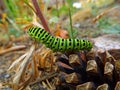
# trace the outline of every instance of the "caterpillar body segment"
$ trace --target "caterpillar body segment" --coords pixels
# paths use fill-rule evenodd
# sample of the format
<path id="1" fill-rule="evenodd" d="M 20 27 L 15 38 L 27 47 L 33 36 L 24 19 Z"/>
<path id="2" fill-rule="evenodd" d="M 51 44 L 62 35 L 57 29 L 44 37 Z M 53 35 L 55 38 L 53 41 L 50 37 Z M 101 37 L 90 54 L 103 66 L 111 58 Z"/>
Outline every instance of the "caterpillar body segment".
<path id="1" fill-rule="evenodd" d="M 45 46 L 51 49 L 55 52 L 59 51 L 60 52 L 68 52 L 72 51 L 87 50 L 91 50 L 92 46 L 92 43 L 91 42 L 87 40 L 75 39 L 67 39 L 57 38 L 53 36 L 43 29 L 36 27 L 31 27 L 30 29 L 29 27 L 28 33 L 30 36 L 38 41 L 43 44 L 45 44 Z"/>

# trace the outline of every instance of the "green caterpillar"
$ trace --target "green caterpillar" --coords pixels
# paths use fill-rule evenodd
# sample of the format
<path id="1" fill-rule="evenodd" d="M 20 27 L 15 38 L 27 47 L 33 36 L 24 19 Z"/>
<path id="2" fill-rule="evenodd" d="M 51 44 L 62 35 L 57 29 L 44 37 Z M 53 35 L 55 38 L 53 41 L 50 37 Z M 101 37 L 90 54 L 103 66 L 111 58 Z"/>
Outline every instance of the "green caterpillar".
<path id="1" fill-rule="evenodd" d="M 38 41 L 44 44 L 45 44 L 45 46 L 51 49 L 55 52 L 59 51 L 60 52 L 68 52 L 72 51 L 87 50 L 91 50 L 92 46 L 92 43 L 90 41 L 86 40 L 72 39 L 65 39 L 53 37 L 53 36 L 43 29 L 36 27 L 31 27 L 30 29 L 29 27 L 28 33 L 29 35 Z"/>

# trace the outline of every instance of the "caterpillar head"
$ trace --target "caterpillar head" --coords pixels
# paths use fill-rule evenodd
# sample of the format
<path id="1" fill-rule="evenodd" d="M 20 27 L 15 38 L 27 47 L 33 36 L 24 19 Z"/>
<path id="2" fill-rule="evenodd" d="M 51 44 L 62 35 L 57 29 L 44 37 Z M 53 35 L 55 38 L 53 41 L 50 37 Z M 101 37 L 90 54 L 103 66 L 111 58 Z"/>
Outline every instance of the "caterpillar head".
<path id="1" fill-rule="evenodd" d="M 32 38 L 35 38 L 35 33 L 37 29 L 37 27 L 30 27 L 27 32 Z"/>
<path id="2" fill-rule="evenodd" d="M 34 36 L 32 35 L 33 27 L 30 27 L 27 31 L 27 32 L 30 36 Z"/>

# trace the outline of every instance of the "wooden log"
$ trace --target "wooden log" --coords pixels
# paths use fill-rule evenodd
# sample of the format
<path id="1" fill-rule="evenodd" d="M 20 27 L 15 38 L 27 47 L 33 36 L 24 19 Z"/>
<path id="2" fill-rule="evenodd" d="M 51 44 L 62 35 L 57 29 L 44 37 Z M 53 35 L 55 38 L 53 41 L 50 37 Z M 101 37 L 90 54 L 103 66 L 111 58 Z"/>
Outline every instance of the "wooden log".
<path id="1" fill-rule="evenodd" d="M 98 86 L 96 90 L 109 90 L 109 88 L 108 84 L 103 84 L 99 86 Z"/>
<path id="2" fill-rule="evenodd" d="M 114 90 L 120 90 L 120 81 L 118 81 L 116 85 Z"/>
<path id="3" fill-rule="evenodd" d="M 113 73 L 114 67 L 110 62 L 106 62 L 105 65 L 104 69 L 104 73 L 108 79 L 112 80 L 113 78 Z"/>
<path id="4" fill-rule="evenodd" d="M 87 62 L 87 66 L 86 71 L 92 73 L 98 73 L 97 64 L 95 60 L 90 60 Z"/>
<path id="5" fill-rule="evenodd" d="M 65 78 L 65 81 L 68 83 L 75 83 L 75 84 L 79 82 L 79 81 L 78 77 L 76 73 L 70 73 L 72 74 L 68 74 Z"/>
<path id="6" fill-rule="evenodd" d="M 87 82 L 76 86 L 76 90 L 94 90 L 94 84 L 91 82 Z"/>
<path id="7" fill-rule="evenodd" d="M 72 65 L 80 65 L 80 60 L 78 55 L 74 54 L 73 54 L 69 56 L 69 63 Z"/>

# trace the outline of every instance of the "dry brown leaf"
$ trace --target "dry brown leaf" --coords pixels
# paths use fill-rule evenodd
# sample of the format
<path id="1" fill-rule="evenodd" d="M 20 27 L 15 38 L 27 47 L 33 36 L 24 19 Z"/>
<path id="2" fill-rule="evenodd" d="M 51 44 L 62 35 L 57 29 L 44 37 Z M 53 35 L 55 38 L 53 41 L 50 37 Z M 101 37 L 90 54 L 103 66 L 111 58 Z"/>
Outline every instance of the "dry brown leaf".
<path id="1" fill-rule="evenodd" d="M 33 80 L 32 76 L 32 72 L 31 74 L 28 74 L 30 75 L 26 77 L 25 81 L 20 84 L 19 86 L 19 90 L 23 90 L 30 82 L 32 78 Z"/>
<path id="2" fill-rule="evenodd" d="M 33 52 L 35 48 L 35 46 L 33 44 L 30 49 L 31 50 L 27 52 L 29 52 L 23 61 L 20 65 L 20 69 L 19 72 L 17 72 L 13 80 L 13 82 L 17 87 L 19 84 L 23 74 L 25 73 L 25 69 L 30 61 L 30 59 L 29 59 Z"/>
<path id="3" fill-rule="evenodd" d="M 22 55 L 22 56 L 15 60 L 9 68 L 8 70 L 10 70 L 21 62 L 21 60 L 23 60 L 26 56 L 28 53 L 28 52 Z M 18 66 L 17 65 L 17 67 L 18 67 Z"/>
<path id="4" fill-rule="evenodd" d="M 58 66 L 61 66 L 65 68 L 72 69 L 72 70 L 74 69 L 70 66 L 66 64 L 59 61 L 57 62 Z"/>
<path id="5" fill-rule="evenodd" d="M 16 46 L 6 49 L 0 51 L 0 55 L 13 51 L 22 50 L 20 49 L 25 49 L 27 47 L 24 45 L 18 45 L 20 46 Z"/>
<path id="6" fill-rule="evenodd" d="M 91 16 L 92 16 L 91 12 L 91 8 L 87 8 L 87 9 L 80 10 L 73 15 L 72 18 L 73 23 L 78 22 L 83 22 L 85 19 L 90 17 Z"/>
<path id="7" fill-rule="evenodd" d="M 34 53 L 32 65 L 33 67 L 32 66 L 33 70 L 33 76 L 34 74 L 33 78 L 36 79 L 38 77 L 39 73 L 38 72 L 37 62 L 36 59 L 37 61 L 36 57 L 36 53 Z"/>
<path id="8" fill-rule="evenodd" d="M 57 24 L 55 30 L 54 29 L 55 32 L 54 33 L 56 37 L 60 37 L 64 39 L 70 38 L 69 37 L 69 35 L 67 31 L 63 29 L 60 28 L 60 24 L 61 23 Z"/>

